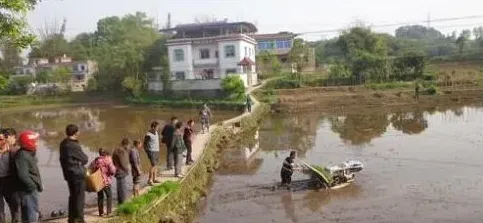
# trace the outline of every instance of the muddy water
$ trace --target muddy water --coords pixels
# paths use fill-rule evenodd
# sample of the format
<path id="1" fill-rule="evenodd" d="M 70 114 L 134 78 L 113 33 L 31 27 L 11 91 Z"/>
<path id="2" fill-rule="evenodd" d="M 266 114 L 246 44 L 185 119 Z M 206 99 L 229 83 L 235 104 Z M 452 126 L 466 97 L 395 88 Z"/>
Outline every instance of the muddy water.
<path id="1" fill-rule="evenodd" d="M 19 131 L 23 129 L 31 129 L 40 132 L 41 136 L 40 147 L 37 152 L 44 190 L 40 196 L 41 211 L 47 214 L 54 210 L 67 209 L 68 189 L 61 172 L 58 152 L 59 144 L 63 137 L 63 132 L 66 125 L 71 123 L 80 125 L 80 142 L 90 161 L 96 157 L 98 148 L 106 148 L 112 150 L 118 146 L 123 137 L 141 140 L 145 133 L 151 121 L 156 120 L 163 122 L 170 119 L 174 115 L 185 121 L 191 118 L 197 118 L 198 110 L 164 110 L 157 108 L 110 106 L 72 107 L 67 108 L 45 109 L 12 113 L 5 113 L 0 115 L 0 127 L 14 127 Z M 231 112 L 214 111 L 214 123 L 237 115 L 237 113 Z M 147 173 L 149 163 L 145 153 L 141 151 L 141 156 L 144 167 Z M 165 167 L 165 150 L 161 149 L 161 167 Z M 89 194 L 87 199 L 92 205 L 95 201 L 95 194 Z M 199 129 L 198 122 L 195 127 Z"/>
<path id="2" fill-rule="evenodd" d="M 483 218 L 483 114 L 482 106 L 467 106 L 435 107 L 429 111 L 415 108 L 406 108 L 404 112 L 369 110 L 361 110 L 330 114 L 310 113 L 287 115 L 277 115 L 267 118 L 258 131 L 259 144 L 228 150 L 223 157 L 222 167 L 215 177 L 214 184 L 208 197 L 204 200 L 198 221 L 203 223 L 220 222 L 365 222 L 481 222 Z M 296 149 L 299 153 L 299 159 L 315 164 L 337 163 L 349 159 L 361 160 L 365 165 L 365 169 L 356 175 L 356 181 L 348 187 L 335 191 L 325 191 L 303 190 L 292 192 L 280 190 L 271 192 L 270 187 L 279 181 L 279 173 L 283 160 L 289 154 L 289 149 Z M 308 179 L 301 173 L 295 173 L 294 180 Z"/>

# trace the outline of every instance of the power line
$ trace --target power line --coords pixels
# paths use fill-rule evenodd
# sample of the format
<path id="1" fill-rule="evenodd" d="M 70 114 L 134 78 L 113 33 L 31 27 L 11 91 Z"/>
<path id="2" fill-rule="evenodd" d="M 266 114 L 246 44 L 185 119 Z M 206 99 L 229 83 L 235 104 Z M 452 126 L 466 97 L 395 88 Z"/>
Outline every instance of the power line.
<path id="1" fill-rule="evenodd" d="M 472 16 L 455 17 L 445 18 L 433 19 L 432 18 L 431 23 L 435 23 L 454 21 L 462 20 L 475 19 L 482 19 L 483 15 L 474 15 Z M 429 20 L 423 21 L 425 20 L 421 21 L 422 20 L 418 21 L 412 21 L 393 23 L 384 24 L 376 25 L 371 25 L 368 27 L 373 28 L 384 28 L 397 26 L 401 26 L 410 24 L 414 24 L 427 23 L 428 21 Z M 341 28 L 337 29 L 321 30 L 315 31 L 311 31 L 295 33 L 298 35 L 313 34 L 317 34 L 330 33 L 339 32 L 347 28 Z"/>

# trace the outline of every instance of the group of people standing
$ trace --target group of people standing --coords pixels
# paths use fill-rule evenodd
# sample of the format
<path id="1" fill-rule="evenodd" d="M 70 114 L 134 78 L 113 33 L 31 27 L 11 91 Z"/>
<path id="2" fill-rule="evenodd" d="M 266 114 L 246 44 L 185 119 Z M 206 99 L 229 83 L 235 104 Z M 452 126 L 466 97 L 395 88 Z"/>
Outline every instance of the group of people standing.
<path id="1" fill-rule="evenodd" d="M 31 131 L 24 131 L 17 136 L 16 130 L 10 128 L 0 130 L 0 222 L 6 222 L 6 216 L 4 212 L 5 201 L 10 210 L 12 222 L 36 222 L 39 214 L 38 207 L 38 193 L 43 191 L 39 169 L 38 168 L 36 155 L 38 134 Z M 19 147 L 15 146 L 19 143 Z"/>
<path id="2" fill-rule="evenodd" d="M 88 173 L 100 170 L 103 182 L 103 189 L 98 192 L 98 208 L 100 216 L 109 216 L 112 212 L 112 191 L 111 186 L 115 177 L 118 204 L 122 204 L 128 198 L 127 177 L 131 174 L 133 182 L 133 196 L 139 195 L 142 172 L 140 155 L 139 150 L 145 150 L 151 165 L 148 176 L 148 186 L 161 182 L 157 179 L 157 172 L 160 153 L 160 142 L 166 145 L 167 151 L 166 161 L 168 170 L 174 170 L 174 176 L 182 179 L 183 175 L 181 169 L 183 161 L 186 165 L 193 165 L 192 150 L 195 134 L 193 127 L 195 123 L 194 120 L 188 120 L 185 125 L 176 117 L 172 117 L 171 122 L 165 125 L 160 136 L 158 132 L 160 124 L 156 121 L 152 122 L 149 129 L 145 135 L 143 142 L 136 140 L 132 142 L 127 138 L 122 139 L 119 147 L 113 151 L 112 156 L 104 147 L 98 150 L 98 156 L 88 165 L 88 157 L 84 152 L 79 142 L 79 126 L 72 124 L 67 125 L 65 129 L 66 137 L 60 143 L 60 162 L 63 175 L 69 189 L 68 208 L 68 223 L 85 222 L 84 215 L 85 195 L 86 187 L 85 178 Z M 38 200 L 38 193 L 43 192 L 42 183 L 36 157 L 38 134 L 32 131 L 23 131 L 18 136 L 14 129 L 0 129 L 0 223 L 6 222 L 5 202 L 9 205 L 12 222 L 38 222 L 40 214 Z M 208 131 L 212 114 L 205 104 L 200 112 L 200 118 L 202 126 L 202 132 Z M 104 200 L 108 207 L 104 211 Z"/>

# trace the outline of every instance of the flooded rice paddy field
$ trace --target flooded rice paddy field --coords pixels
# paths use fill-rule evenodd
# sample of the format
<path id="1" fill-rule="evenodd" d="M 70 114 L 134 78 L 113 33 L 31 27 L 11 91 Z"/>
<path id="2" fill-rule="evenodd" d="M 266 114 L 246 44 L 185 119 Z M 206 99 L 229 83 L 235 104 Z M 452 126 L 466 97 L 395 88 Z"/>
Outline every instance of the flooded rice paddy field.
<path id="1" fill-rule="evenodd" d="M 157 108 L 135 107 L 105 105 L 101 106 L 73 107 L 50 109 L 38 109 L 40 110 L 0 114 L 0 127 L 13 127 L 20 131 L 24 129 L 31 129 L 37 131 L 41 134 L 40 147 L 37 152 L 44 190 L 40 195 L 40 207 L 44 215 L 48 215 L 52 210 L 67 209 L 68 193 L 67 185 L 63 178 L 60 166 L 58 153 L 60 141 L 63 139 L 65 126 L 71 123 L 79 125 L 81 134 L 79 139 L 84 151 L 89 155 L 89 164 L 97 155 L 98 148 L 106 148 L 112 151 L 119 146 L 122 138 L 127 137 L 132 140 L 136 139 L 142 140 L 144 135 L 152 121 L 159 120 L 162 125 L 174 115 L 185 121 L 191 118 L 196 120 L 198 116 L 198 110 L 169 110 Z M 239 113 L 233 112 L 214 111 L 214 122 L 221 121 L 237 115 Z M 145 153 L 141 151 L 141 156 L 144 168 L 147 172 L 149 166 L 149 162 Z M 87 202 L 94 204 L 97 195 L 90 192 L 87 196 Z M 165 167 L 165 150 L 161 149 L 160 167 Z M 199 122 L 194 128 L 200 129 Z M 131 184 L 131 178 L 127 181 Z"/>
<path id="2" fill-rule="evenodd" d="M 430 222 L 481 222 L 483 218 L 483 108 L 480 104 L 469 106 L 450 106 L 436 107 L 429 110 L 414 108 L 401 112 L 392 112 L 373 110 L 363 110 L 329 114 L 309 113 L 274 115 L 265 119 L 258 132 L 252 137 L 258 138 L 258 143 L 228 150 L 224 153 L 221 168 L 215 176 L 211 192 L 201 205 L 200 216 L 197 221 L 202 223 L 221 222 L 239 223 L 246 222 Z M 365 169 L 356 175 L 356 181 L 348 187 L 333 191 L 324 191 L 304 190 L 293 192 L 281 190 L 271 191 L 270 187 L 279 181 L 280 171 L 283 160 L 288 154 L 291 148 L 299 151 L 299 159 L 315 164 L 337 163 L 349 159 L 361 160 L 365 165 Z M 295 173 L 294 179 L 308 179 L 302 173 Z"/>

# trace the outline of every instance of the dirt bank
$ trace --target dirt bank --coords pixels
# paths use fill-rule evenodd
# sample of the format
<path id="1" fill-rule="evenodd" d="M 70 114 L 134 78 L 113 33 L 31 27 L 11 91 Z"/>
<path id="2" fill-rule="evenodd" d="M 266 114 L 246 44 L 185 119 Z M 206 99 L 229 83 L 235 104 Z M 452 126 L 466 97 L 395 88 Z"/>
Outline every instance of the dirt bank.
<path id="1" fill-rule="evenodd" d="M 465 88 L 441 88 L 437 95 L 420 95 L 419 99 L 415 98 L 413 90 L 391 90 L 377 91 L 365 89 L 364 87 L 328 87 L 326 88 L 307 88 L 284 90 L 278 90 L 275 92 L 278 98 L 278 103 L 272 106 L 274 110 L 284 112 L 294 112 L 318 110 L 325 111 L 334 111 L 347 110 L 359 108 L 370 108 L 374 107 L 381 108 L 388 108 L 413 106 L 424 107 L 433 107 L 439 104 L 456 103 L 462 103 L 467 104 L 473 102 L 481 102 L 483 92 L 482 88 L 467 87 Z"/>

